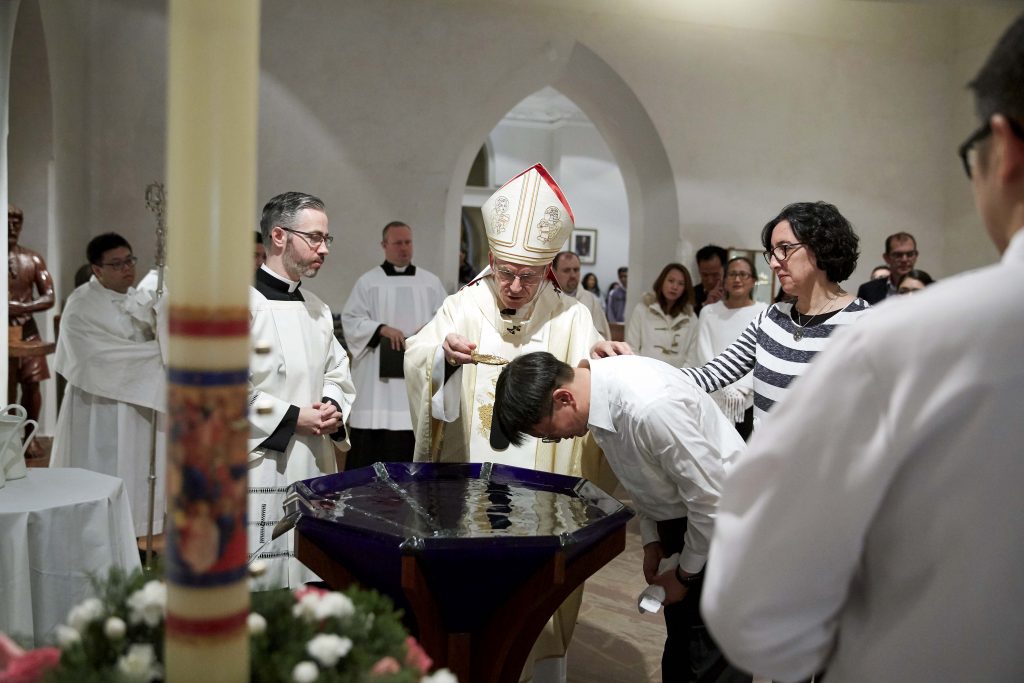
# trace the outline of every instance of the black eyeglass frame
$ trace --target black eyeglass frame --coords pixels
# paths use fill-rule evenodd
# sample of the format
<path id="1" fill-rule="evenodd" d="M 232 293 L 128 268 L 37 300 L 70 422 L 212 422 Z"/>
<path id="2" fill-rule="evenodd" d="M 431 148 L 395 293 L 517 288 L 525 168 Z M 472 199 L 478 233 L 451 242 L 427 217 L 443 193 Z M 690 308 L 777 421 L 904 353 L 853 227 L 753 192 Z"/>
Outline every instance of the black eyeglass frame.
<path id="1" fill-rule="evenodd" d="M 957 153 L 961 161 L 966 175 L 968 179 L 972 179 L 972 171 L 968 156 L 972 148 L 981 140 L 990 135 L 992 131 L 991 124 L 991 118 L 989 120 L 973 132 L 957 149 Z M 1024 139 L 1024 126 L 1013 118 L 1004 115 L 1012 132 L 1019 138 Z"/>
<path id="2" fill-rule="evenodd" d="M 329 249 L 334 241 L 334 235 L 324 235 L 318 232 L 308 232 L 287 228 L 283 226 L 276 226 L 290 233 L 296 234 L 305 239 L 310 247 L 314 249 L 319 248 L 320 244 L 326 244 Z"/>

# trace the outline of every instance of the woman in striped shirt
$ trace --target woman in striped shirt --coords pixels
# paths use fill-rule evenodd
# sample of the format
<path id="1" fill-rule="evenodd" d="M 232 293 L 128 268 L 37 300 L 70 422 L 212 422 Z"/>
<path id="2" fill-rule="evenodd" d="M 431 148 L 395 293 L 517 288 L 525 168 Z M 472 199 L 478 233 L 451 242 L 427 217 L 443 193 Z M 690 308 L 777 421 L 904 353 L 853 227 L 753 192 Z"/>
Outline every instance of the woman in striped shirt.
<path id="1" fill-rule="evenodd" d="M 839 283 L 847 279 L 856 267 L 859 240 L 851 225 L 832 204 L 816 202 L 788 204 L 762 231 L 765 259 L 778 278 L 783 289 L 794 301 L 774 304 L 755 318 L 736 341 L 703 367 L 681 370 L 709 393 L 727 386 L 753 370 L 754 406 L 755 425 L 786 393 L 791 382 L 803 373 L 816 354 L 827 346 L 830 337 L 836 328 L 855 322 L 868 308 L 867 302 L 846 292 Z"/>

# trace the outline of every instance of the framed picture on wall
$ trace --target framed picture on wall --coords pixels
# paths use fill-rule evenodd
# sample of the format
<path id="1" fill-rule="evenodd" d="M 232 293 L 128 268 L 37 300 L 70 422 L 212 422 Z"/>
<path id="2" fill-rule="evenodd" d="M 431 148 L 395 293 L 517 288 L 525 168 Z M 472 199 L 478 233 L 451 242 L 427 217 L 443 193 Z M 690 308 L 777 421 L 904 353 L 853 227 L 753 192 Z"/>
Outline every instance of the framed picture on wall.
<path id="1" fill-rule="evenodd" d="M 581 264 L 586 265 L 592 265 L 596 263 L 597 241 L 597 229 L 581 228 L 576 228 L 572 231 L 570 248 L 579 258 Z"/>

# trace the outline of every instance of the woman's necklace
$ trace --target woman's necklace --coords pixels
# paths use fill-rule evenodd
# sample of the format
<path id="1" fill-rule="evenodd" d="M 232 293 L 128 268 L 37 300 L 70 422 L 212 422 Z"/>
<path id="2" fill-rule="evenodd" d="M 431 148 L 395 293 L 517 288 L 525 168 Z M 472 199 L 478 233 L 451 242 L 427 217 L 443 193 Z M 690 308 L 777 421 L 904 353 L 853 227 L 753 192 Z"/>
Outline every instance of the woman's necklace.
<path id="1" fill-rule="evenodd" d="M 826 298 L 825 302 L 820 306 L 816 312 L 811 314 L 805 318 L 799 311 L 794 303 L 793 311 L 796 315 L 794 322 L 797 326 L 793 333 L 793 337 L 794 341 L 800 341 L 804 336 L 804 330 L 807 324 L 811 322 L 817 315 L 821 314 L 828 305 L 835 300 Z"/>

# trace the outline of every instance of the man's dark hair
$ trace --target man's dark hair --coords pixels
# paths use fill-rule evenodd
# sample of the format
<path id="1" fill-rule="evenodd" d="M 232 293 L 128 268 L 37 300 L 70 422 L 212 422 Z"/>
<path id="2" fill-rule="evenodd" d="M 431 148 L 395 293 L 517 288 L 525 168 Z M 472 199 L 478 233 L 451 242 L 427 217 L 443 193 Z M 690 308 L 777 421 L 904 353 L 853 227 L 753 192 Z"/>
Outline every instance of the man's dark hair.
<path id="1" fill-rule="evenodd" d="M 698 263 L 707 261 L 713 258 L 718 258 L 720 265 L 724 267 L 728 259 L 728 253 L 726 249 L 716 245 L 706 245 L 697 251 L 696 256 L 696 260 Z"/>
<path id="2" fill-rule="evenodd" d="M 562 251 L 557 254 L 553 260 L 552 265 L 552 270 L 557 270 L 561 259 L 570 256 L 578 257 L 577 253 L 570 251 Z"/>
<path id="3" fill-rule="evenodd" d="M 391 228 L 398 227 L 410 227 L 407 223 L 400 221 L 392 221 L 385 225 L 382 231 L 382 241 L 386 241 L 388 232 Z"/>
<path id="4" fill-rule="evenodd" d="M 976 112 L 982 121 L 987 121 L 995 114 L 999 113 L 1024 123 L 1024 50 L 1024 14 L 1021 14 L 1003 35 L 980 70 L 968 86 L 974 92 Z"/>
<path id="5" fill-rule="evenodd" d="M 87 259 L 89 263 L 97 266 L 101 264 L 104 252 L 122 247 L 127 247 L 131 252 L 131 246 L 125 238 L 118 234 L 113 232 L 108 232 L 97 236 L 88 243 L 86 250 Z"/>
<path id="6" fill-rule="evenodd" d="M 263 236 L 261 231 L 255 231 L 255 243 L 258 244 L 264 244 L 264 241 Z"/>
<path id="7" fill-rule="evenodd" d="M 574 369 L 548 352 L 532 352 L 514 359 L 501 372 L 496 382 L 493 416 L 499 428 L 512 445 L 521 446 L 528 432 L 545 417 L 553 413 L 553 391 L 573 380 Z"/>
<path id="8" fill-rule="evenodd" d="M 915 251 L 917 247 L 915 238 L 910 233 L 901 231 L 893 234 L 887 237 L 885 243 L 885 253 L 887 254 L 891 253 L 892 245 L 893 242 L 901 242 L 909 240 L 914 243 Z"/>
<path id="9" fill-rule="evenodd" d="M 304 209 L 313 209 L 321 212 L 325 211 L 325 205 L 319 198 L 312 195 L 300 192 L 290 191 L 276 196 L 269 200 L 263 209 L 260 225 L 263 238 L 265 244 L 271 244 L 271 231 L 276 226 L 292 229 L 295 227 L 297 215 Z"/>
<path id="10" fill-rule="evenodd" d="M 628 273 L 628 267 L 626 266 L 622 266 L 624 267 L 619 267 L 617 270 L 617 275 L 621 275 L 620 276 L 624 273 Z"/>
<path id="11" fill-rule="evenodd" d="M 691 276 L 687 268 L 680 263 L 670 263 L 665 266 L 653 284 L 653 291 L 662 310 L 668 315 L 675 316 L 684 311 L 688 306 L 692 308 L 695 298 L 695 294 Z M 683 275 L 685 288 L 680 297 L 668 308 L 668 302 L 662 291 L 663 285 L 669 274 L 673 270 L 678 271 Z"/>
<path id="12" fill-rule="evenodd" d="M 897 285 L 902 283 L 905 279 L 915 279 L 921 282 L 923 285 L 928 286 L 935 283 L 935 281 L 930 274 L 925 271 L 915 269 L 910 271 L 900 278 L 899 282 Z"/>
<path id="13" fill-rule="evenodd" d="M 797 239 L 811 250 L 818 268 L 825 272 L 829 281 L 838 283 L 847 279 L 857 266 L 859 239 L 849 222 L 833 204 L 819 201 L 794 203 L 784 207 L 780 213 L 766 224 L 762 232 L 762 243 L 766 251 L 771 250 L 771 240 L 774 227 L 783 221 L 788 221 Z"/>

